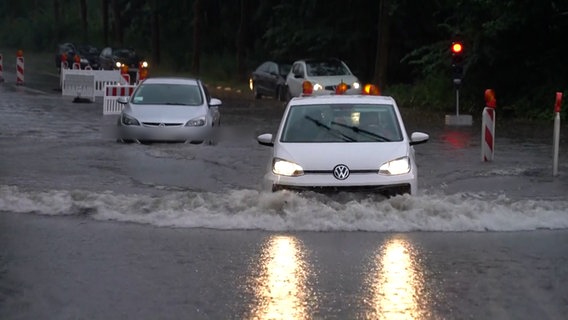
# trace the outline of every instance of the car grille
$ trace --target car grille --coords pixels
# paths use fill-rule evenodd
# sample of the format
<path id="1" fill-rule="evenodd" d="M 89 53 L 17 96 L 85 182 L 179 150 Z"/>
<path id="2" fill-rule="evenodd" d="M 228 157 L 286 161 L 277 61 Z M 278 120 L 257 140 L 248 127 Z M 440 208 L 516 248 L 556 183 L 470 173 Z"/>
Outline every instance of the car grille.
<path id="1" fill-rule="evenodd" d="M 183 123 L 169 123 L 151 122 L 145 122 L 141 123 L 145 126 L 150 127 L 178 127 L 183 126 Z"/>
<path id="2" fill-rule="evenodd" d="M 335 187 L 302 187 L 298 186 L 278 185 L 273 186 L 273 191 L 284 190 L 289 190 L 301 192 L 302 191 L 309 191 L 326 194 L 331 194 L 341 192 L 368 193 L 378 193 L 387 196 L 401 195 L 406 193 L 410 194 L 411 190 L 410 184 L 400 184 L 398 185 L 372 186 L 357 186 Z"/>
<path id="3" fill-rule="evenodd" d="M 331 86 L 327 86 L 323 87 L 325 88 L 325 90 L 335 91 L 337 86 L 338 85 L 329 85 Z M 347 89 L 351 89 L 351 86 L 349 85 L 347 85 Z"/>

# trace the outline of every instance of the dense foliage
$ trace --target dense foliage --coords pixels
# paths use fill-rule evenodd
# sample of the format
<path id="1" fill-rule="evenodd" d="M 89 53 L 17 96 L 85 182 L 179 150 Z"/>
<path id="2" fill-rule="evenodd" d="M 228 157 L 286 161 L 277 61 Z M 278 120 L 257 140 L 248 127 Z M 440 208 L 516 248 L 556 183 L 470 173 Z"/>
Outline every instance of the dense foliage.
<path id="1" fill-rule="evenodd" d="M 191 1 L 161 0 L 20 0 L 0 2 L 0 46 L 30 50 L 51 51 L 59 41 L 88 42 L 98 46 L 113 45 L 133 47 L 175 71 L 192 71 L 223 78 L 243 79 L 256 64 L 267 59 L 289 59 L 319 56 L 334 56 L 344 59 L 361 79 L 376 82 L 378 67 L 385 75 L 381 87 L 386 93 L 399 95 L 404 102 L 414 106 L 447 109 L 453 108 L 455 93 L 451 79 L 449 46 L 457 36 L 465 42 L 465 79 L 460 91 L 465 111 L 477 111 L 483 108 L 483 91 L 487 88 L 495 88 L 499 107 L 512 108 L 519 114 L 535 117 L 550 117 L 555 91 L 564 91 L 568 84 L 567 34 L 568 30 L 568 2 L 557 0 L 357 0 L 351 1 L 323 0 L 195 0 Z M 104 7 L 108 8 L 108 19 L 105 24 Z M 387 41 L 381 50 L 378 40 Z M 198 69 L 191 65 L 197 61 Z"/>

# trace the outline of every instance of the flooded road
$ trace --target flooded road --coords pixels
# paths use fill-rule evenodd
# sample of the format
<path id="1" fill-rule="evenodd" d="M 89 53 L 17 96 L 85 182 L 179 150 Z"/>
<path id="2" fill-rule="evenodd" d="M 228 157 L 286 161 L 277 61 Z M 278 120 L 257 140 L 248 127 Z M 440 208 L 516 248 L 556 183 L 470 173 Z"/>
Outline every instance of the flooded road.
<path id="1" fill-rule="evenodd" d="M 567 264 L 568 258 L 568 150 L 566 128 L 562 132 L 559 175 L 552 177 L 552 125 L 536 125 L 507 120 L 497 124 L 494 162 L 481 162 L 480 126 L 446 127 L 442 115 L 425 118 L 418 110 L 402 110 L 408 130 L 429 132 L 431 141 L 415 147 L 419 169 L 419 195 L 390 198 L 344 194 L 333 197 L 285 192 L 267 193 L 262 180 L 271 151 L 255 142 L 258 134 L 276 131 L 284 106 L 270 99 L 253 101 L 247 93 L 237 94 L 214 88 L 212 94 L 222 99 L 222 135 L 217 145 L 154 144 L 116 144 L 111 133 L 115 118 L 102 115 L 102 103 L 73 103 L 69 97 L 63 97 L 42 79 L 34 85 L 33 77 L 25 88 L 4 83 L 0 89 L 0 319 L 138 319 L 142 318 L 241 319 L 478 319 L 482 318 L 561 319 L 568 310 Z"/>

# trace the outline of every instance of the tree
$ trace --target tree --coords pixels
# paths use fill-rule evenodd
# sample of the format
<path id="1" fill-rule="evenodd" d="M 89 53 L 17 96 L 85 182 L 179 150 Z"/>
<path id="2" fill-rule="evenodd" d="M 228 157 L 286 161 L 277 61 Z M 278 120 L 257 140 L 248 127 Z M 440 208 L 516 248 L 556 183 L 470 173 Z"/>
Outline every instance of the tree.
<path id="1" fill-rule="evenodd" d="M 246 48 L 246 39 L 248 19 L 249 12 L 248 11 L 248 0 L 241 0 L 240 17 L 240 21 L 238 30 L 237 35 L 237 41 L 236 45 L 237 53 L 237 76 L 239 79 L 246 74 L 245 52 Z"/>
<path id="2" fill-rule="evenodd" d="M 88 28 L 87 9 L 87 5 L 86 0 L 80 0 L 80 13 L 82 25 L 83 36 L 83 40 L 86 44 L 88 41 Z"/>
<path id="3" fill-rule="evenodd" d="M 390 26 L 390 0 L 380 0 L 378 25 L 377 44 L 375 63 L 375 70 L 373 78 L 374 83 L 378 84 L 381 89 L 387 86 L 388 52 L 389 48 Z"/>
<path id="4" fill-rule="evenodd" d="M 152 60 L 155 65 L 160 65 L 160 24 L 157 0 L 150 0 L 151 18 L 151 38 L 152 56 Z"/>
<path id="5" fill-rule="evenodd" d="M 201 0 L 194 0 L 194 5 L 193 9 L 194 13 L 193 28 L 193 48 L 192 67 L 192 71 L 195 76 L 198 76 L 200 72 L 200 62 L 201 40 L 201 25 L 202 5 Z"/>
<path id="6" fill-rule="evenodd" d="M 103 39 L 104 45 L 108 45 L 109 43 L 109 0 L 102 0 L 102 13 Z"/>
<path id="7" fill-rule="evenodd" d="M 118 0 L 111 0 L 113 14 L 114 38 L 115 42 L 120 46 L 123 46 L 124 42 L 123 35 L 123 31 L 121 17 L 121 8 L 119 4 Z"/>

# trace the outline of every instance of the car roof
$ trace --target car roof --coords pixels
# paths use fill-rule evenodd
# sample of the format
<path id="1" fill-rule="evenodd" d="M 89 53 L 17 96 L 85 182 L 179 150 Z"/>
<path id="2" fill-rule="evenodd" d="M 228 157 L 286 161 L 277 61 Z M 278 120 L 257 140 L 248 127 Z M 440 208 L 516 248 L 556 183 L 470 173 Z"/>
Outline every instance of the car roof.
<path id="1" fill-rule="evenodd" d="M 387 104 L 396 105 L 395 101 L 392 97 L 388 96 L 364 95 L 335 95 L 316 95 L 296 97 L 291 100 L 289 104 L 291 106 L 305 105 L 326 104 L 358 103 L 369 104 Z"/>
<path id="2" fill-rule="evenodd" d="M 332 58 L 329 57 L 325 58 L 308 58 L 296 60 L 294 63 L 297 62 L 302 62 L 306 63 L 315 62 L 322 62 L 329 61 L 340 62 L 344 62 L 340 59 L 331 57 Z"/>
<path id="3" fill-rule="evenodd" d="M 154 77 L 152 78 L 148 78 L 143 81 L 143 83 L 148 84 L 181 84 L 194 85 L 198 85 L 199 80 L 192 78 L 170 77 Z"/>

